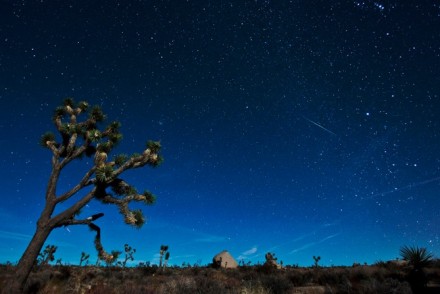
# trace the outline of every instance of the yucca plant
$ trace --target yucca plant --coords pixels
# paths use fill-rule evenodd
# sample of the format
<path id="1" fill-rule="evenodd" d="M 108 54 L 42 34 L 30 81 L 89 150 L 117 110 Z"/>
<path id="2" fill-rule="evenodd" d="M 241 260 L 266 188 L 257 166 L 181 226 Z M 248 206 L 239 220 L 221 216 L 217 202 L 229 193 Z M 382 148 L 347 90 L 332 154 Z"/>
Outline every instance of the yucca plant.
<path id="1" fill-rule="evenodd" d="M 408 281 L 411 286 L 413 293 L 421 293 L 426 287 L 428 282 L 428 278 L 424 270 L 424 268 L 430 265 L 433 259 L 433 255 L 428 252 L 426 248 L 420 248 L 416 246 L 403 246 L 400 250 L 400 254 L 404 260 L 408 261 L 409 265 L 413 267 L 409 272 L 407 278 Z"/>
<path id="2" fill-rule="evenodd" d="M 432 254 L 428 252 L 426 248 L 414 246 L 403 246 L 400 250 L 400 254 L 403 259 L 404 260 L 408 261 L 409 265 L 413 266 L 414 269 L 421 269 L 427 266 L 432 262 L 433 256 Z"/>

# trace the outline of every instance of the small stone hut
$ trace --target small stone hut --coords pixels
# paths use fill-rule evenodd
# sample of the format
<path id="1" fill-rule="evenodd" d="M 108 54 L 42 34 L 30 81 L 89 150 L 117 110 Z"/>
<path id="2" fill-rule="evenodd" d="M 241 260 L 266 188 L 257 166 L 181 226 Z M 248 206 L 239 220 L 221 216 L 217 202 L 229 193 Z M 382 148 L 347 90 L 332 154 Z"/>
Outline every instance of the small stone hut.
<path id="1" fill-rule="evenodd" d="M 236 268 L 238 267 L 238 263 L 236 261 L 232 256 L 227 250 L 225 250 L 221 252 L 214 256 L 213 260 L 213 264 L 223 268 Z"/>

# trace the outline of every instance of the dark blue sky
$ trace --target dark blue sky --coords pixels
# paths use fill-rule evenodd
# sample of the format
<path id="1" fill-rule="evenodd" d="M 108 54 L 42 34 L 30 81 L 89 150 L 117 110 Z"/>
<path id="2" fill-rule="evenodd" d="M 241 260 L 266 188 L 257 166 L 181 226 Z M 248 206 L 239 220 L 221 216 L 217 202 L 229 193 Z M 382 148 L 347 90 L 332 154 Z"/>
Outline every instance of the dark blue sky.
<path id="1" fill-rule="evenodd" d="M 157 205 L 143 209 L 149 222 L 139 231 L 126 226 L 116 208 L 93 202 L 82 212 L 84 216 L 99 212 L 107 214 L 96 223 L 102 227 L 103 243 L 107 250 L 122 250 L 125 242 L 137 249 L 135 265 L 140 261 L 156 262 L 160 244 L 170 245 L 171 264 L 200 261 L 206 265 L 219 250 L 227 249 L 238 259 L 262 262 L 267 251 L 274 252 L 286 264 L 311 265 L 313 255 L 320 255 L 325 266 L 394 259 L 403 245 L 425 246 L 439 257 L 440 125 L 440 1 L 419 1 L 415 4 L 403 4 L 399 1 L 187 1 L 2 1 L 0 12 L 0 100 L 3 111 L 0 123 L 2 199 L 0 206 L 0 262 L 18 260 L 33 232 L 44 202 L 45 189 L 50 169 L 50 152 L 38 146 L 40 135 L 54 129 L 51 123 L 52 111 L 66 96 L 100 105 L 110 118 L 121 120 L 124 139 L 116 151 L 130 153 L 142 151 L 146 139 L 161 140 L 165 162 L 157 169 L 147 168 L 128 173 L 126 178 L 140 189 L 147 188 L 158 196 Z M 82 250 L 91 253 L 92 260 L 96 259 L 92 233 L 85 227 L 56 230 L 47 242 L 59 246 L 56 257 L 77 264 Z M 86 159 L 66 170 L 58 191 L 72 187 L 81 176 Z"/>

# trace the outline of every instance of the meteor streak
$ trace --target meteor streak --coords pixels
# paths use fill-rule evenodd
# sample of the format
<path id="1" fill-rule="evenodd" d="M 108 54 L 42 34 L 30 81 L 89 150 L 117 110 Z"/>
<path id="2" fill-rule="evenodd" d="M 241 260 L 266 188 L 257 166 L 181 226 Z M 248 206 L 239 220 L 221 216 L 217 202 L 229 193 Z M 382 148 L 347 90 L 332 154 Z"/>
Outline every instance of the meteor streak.
<path id="1" fill-rule="evenodd" d="M 440 177 L 436 177 L 434 178 L 428 179 L 426 180 L 414 183 L 404 186 L 392 189 L 393 190 L 386 191 L 379 193 L 374 194 L 368 197 L 363 198 L 366 199 L 371 199 L 375 198 L 379 196 L 383 196 L 397 192 L 401 192 L 402 191 L 407 190 L 420 186 L 428 184 L 432 182 L 439 181 L 440 179 Z"/>
<path id="2" fill-rule="evenodd" d="M 320 128 L 329 133 L 336 136 L 336 134 L 328 129 L 317 123 L 311 120 L 304 116 L 303 117 L 304 119 Z"/>

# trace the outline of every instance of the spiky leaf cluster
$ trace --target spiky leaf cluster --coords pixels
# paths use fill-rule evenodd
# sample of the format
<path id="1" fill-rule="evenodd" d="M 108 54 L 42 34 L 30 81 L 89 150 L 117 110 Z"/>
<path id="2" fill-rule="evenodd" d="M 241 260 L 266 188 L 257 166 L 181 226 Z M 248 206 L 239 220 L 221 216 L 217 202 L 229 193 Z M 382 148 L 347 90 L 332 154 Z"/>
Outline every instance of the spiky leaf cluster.
<path id="1" fill-rule="evenodd" d="M 87 110 L 89 106 L 89 105 L 86 101 L 82 101 L 78 103 L 78 108 L 81 109 L 82 112 L 88 111 Z"/>
<path id="2" fill-rule="evenodd" d="M 125 154 L 120 154 L 116 156 L 115 155 L 114 161 L 116 166 L 119 167 L 123 165 L 128 159 L 128 156 Z"/>
<path id="3" fill-rule="evenodd" d="M 65 99 L 63 103 L 65 107 L 66 106 L 69 106 L 73 108 L 75 105 L 74 99 L 69 97 Z"/>
<path id="4" fill-rule="evenodd" d="M 110 153 L 110 151 L 111 151 L 113 147 L 111 143 L 109 142 L 105 142 L 98 144 L 97 147 L 96 146 L 98 152 L 101 152 Z"/>
<path id="5" fill-rule="evenodd" d="M 134 153 L 129 157 L 132 158 L 136 158 L 142 156 L 138 153 Z"/>
<path id="6" fill-rule="evenodd" d="M 99 142 L 101 140 L 102 136 L 101 132 L 99 130 L 95 129 L 90 129 L 92 130 L 87 131 L 87 139 L 88 139 L 92 142 Z"/>
<path id="7" fill-rule="evenodd" d="M 132 186 L 131 186 L 124 181 L 120 179 L 115 179 L 110 185 L 112 190 L 116 195 L 120 196 L 127 195 L 125 196 L 132 195 L 137 194 L 137 193 L 136 189 Z"/>
<path id="8" fill-rule="evenodd" d="M 114 146 L 118 144 L 122 139 L 123 137 L 119 130 L 121 125 L 119 122 L 115 121 L 111 123 L 110 124 L 105 131 L 105 132 L 107 135 L 109 142 Z"/>
<path id="9" fill-rule="evenodd" d="M 135 220 L 134 226 L 139 229 L 143 226 L 145 222 L 145 218 L 142 212 L 142 210 L 138 209 L 136 210 L 134 210 L 133 213 Z"/>
<path id="10" fill-rule="evenodd" d="M 160 155 L 156 155 L 150 163 L 151 166 L 153 167 L 157 167 L 162 164 L 164 160 L 162 156 Z"/>
<path id="11" fill-rule="evenodd" d="M 155 153 L 156 155 L 160 150 L 161 146 L 160 142 L 156 141 L 151 141 L 151 140 L 147 142 L 147 148 L 151 150 L 151 153 Z"/>
<path id="12" fill-rule="evenodd" d="M 61 132 L 65 134 L 71 135 L 81 130 L 77 128 L 78 126 L 74 124 L 70 123 L 63 123 L 61 127 Z"/>
<path id="13" fill-rule="evenodd" d="M 59 118 L 61 118 L 67 114 L 66 109 L 65 111 L 65 107 L 60 106 L 56 108 L 54 114 L 53 119 L 55 120 Z"/>
<path id="14" fill-rule="evenodd" d="M 99 182 L 106 182 L 112 179 L 113 175 L 113 168 L 109 165 L 105 165 L 98 168 L 97 167 L 96 173 L 96 177 Z"/>
<path id="15" fill-rule="evenodd" d="M 116 145 L 122 140 L 123 136 L 121 133 L 111 132 L 113 133 L 109 133 L 108 137 L 109 141 L 110 142 L 114 145 Z"/>
<path id="16" fill-rule="evenodd" d="M 143 195 L 145 198 L 144 202 L 148 205 L 151 205 L 155 203 L 156 201 L 156 196 L 150 192 L 148 191 L 144 191 Z"/>
<path id="17" fill-rule="evenodd" d="M 427 266 L 432 262 L 433 256 L 432 254 L 428 252 L 426 248 L 420 248 L 416 246 L 403 246 L 400 250 L 400 254 L 404 260 L 408 261 L 410 265 L 411 265 L 416 269 L 420 269 Z"/>
<path id="18" fill-rule="evenodd" d="M 99 106 L 94 106 L 91 110 L 89 115 L 89 119 L 90 118 L 97 122 L 101 122 L 105 120 L 105 114 L 104 114 Z"/>
<path id="19" fill-rule="evenodd" d="M 43 134 L 40 140 L 40 145 L 47 148 L 50 144 L 51 143 L 55 142 L 55 135 L 51 132 L 45 132 L 47 133 Z"/>

